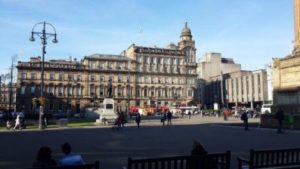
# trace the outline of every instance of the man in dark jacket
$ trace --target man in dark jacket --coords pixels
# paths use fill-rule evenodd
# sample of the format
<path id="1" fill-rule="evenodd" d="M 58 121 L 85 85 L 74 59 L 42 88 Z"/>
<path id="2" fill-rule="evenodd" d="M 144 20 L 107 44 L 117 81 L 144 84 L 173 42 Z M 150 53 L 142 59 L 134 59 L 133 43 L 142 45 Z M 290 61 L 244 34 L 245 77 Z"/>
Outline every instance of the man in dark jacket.
<path id="1" fill-rule="evenodd" d="M 246 111 L 245 110 L 241 116 L 241 120 L 245 123 L 244 124 L 245 131 L 248 131 L 249 130 L 248 125 L 248 115 Z"/>
<path id="2" fill-rule="evenodd" d="M 284 117 L 284 113 L 282 109 L 279 109 L 276 114 L 275 117 L 277 119 L 278 123 L 278 128 L 277 133 L 283 133 L 282 128 Z"/>

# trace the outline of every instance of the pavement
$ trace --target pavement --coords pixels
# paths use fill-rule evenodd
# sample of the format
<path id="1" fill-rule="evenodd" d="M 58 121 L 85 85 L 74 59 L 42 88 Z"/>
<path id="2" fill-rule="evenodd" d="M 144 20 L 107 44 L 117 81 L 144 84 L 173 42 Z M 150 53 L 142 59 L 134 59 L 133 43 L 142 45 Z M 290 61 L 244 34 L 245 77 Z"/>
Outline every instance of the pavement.
<path id="1" fill-rule="evenodd" d="M 185 118 L 174 119 L 171 126 L 162 126 L 159 119 L 155 120 L 142 120 L 141 127 L 137 128 L 135 123 L 131 120 L 122 130 L 112 130 L 112 126 L 93 126 L 77 128 L 58 128 L 42 130 L 34 129 L 18 131 L 6 131 L 0 132 L 0 168 L 13 169 L 29 168 L 36 157 L 37 150 L 43 145 L 49 146 L 52 150 L 54 159 L 59 160 L 63 155 L 61 152 L 60 147 L 63 143 L 68 142 L 72 145 L 74 153 L 81 154 L 86 162 L 100 161 L 100 168 L 105 169 L 119 169 L 126 165 L 128 157 L 138 158 L 183 155 L 190 154 L 192 147 L 193 140 L 197 140 L 202 143 L 208 152 L 224 152 L 229 149 L 232 154 L 231 168 L 237 168 L 237 162 L 236 157 L 241 156 L 248 157 L 250 149 L 274 149 L 283 148 L 300 147 L 300 132 L 285 130 L 285 134 L 277 134 L 275 129 L 270 129 L 258 128 L 259 123 L 259 119 L 249 119 L 250 131 L 244 131 L 241 119 L 229 118 L 228 122 L 222 119 L 224 118 L 192 116 L 192 119 Z"/>

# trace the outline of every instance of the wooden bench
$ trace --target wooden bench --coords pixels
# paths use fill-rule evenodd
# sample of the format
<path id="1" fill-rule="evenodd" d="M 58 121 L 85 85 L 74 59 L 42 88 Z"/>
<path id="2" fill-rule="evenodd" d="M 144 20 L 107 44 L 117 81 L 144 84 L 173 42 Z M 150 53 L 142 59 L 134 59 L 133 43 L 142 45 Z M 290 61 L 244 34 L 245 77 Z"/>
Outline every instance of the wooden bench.
<path id="1" fill-rule="evenodd" d="M 196 168 L 191 166 L 191 162 L 196 160 L 196 162 L 202 161 L 205 165 L 206 166 L 216 166 L 214 167 L 204 167 L 208 169 L 212 168 L 225 169 L 230 169 L 230 151 L 228 151 L 224 153 L 218 153 L 208 154 L 204 159 L 200 159 L 200 157 L 198 156 L 174 156 L 170 157 L 152 158 L 136 159 L 128 158 L 128 160 L 127 169 L 189 169 Z M 213 164 L 211 163 L 213 160 Z"/>
<path id="2" fill-rule="evenodd" d="M 255 150 L 251 149 L 250 152 L 250 157 L 251 158 L 247 159 L 241 157 L 238 157 L 238 165 L 239 169 L 246 168 L 246 167 L 250 169 L 263 168 L 292 168 L 300 168 L 300 148 L 296 148 L 292 149 L 287 149 L 267 150 Z"/>
<path id="3" fill-rule="evenodd" d="M 82 165 L 68 166 L 58 166 L 48 167 L 44 167 L 26 168 L 29 169 L 100 169 L 99 165 L 99 161 L 94 162 L 96 163 L 91 163 Z"/>

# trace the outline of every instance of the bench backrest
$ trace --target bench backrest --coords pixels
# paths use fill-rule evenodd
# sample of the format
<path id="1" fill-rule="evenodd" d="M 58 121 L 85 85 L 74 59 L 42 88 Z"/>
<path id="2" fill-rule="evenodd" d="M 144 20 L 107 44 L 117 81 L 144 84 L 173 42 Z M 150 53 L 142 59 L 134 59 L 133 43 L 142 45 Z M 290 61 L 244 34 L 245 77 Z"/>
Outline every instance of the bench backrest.
<path id="1" fill-rule="evenodd" d="M 287 166 L 300 165 L 300 148 L 296 148 L 292 149 L 287 149 L 267 150 L 250 150 L 250 168 L 261 168 L 274 167 Z"/>
<path id="2" fill-rule="evenodd" d="M 140 159 L 136 159 L 128 158 L 128 160 L 127 169 L 188 169 L 192 168 L 191 163 L 192 160 L 195 160 L 196 156 L 173 156 L 171 157 L 151 158 Z M 197 161 L 201 161 L 206 164 L 204 165 L 207 166 L 212 166 L 208 168 L 229 169 L 230 169 L 230 151 L 225 152 L 227 153 L 220 153 L 208 154 L 207 158 L 202 159 L 198 158 Z"/>
<path id="3" fill-rule="evenodd" d="M 33 168 L 26 168 L 29 169 L 100 169 L 99 165 L 99 161 L 97 161 L 94 163 L 86 164 L 82 165 L 68 166 L 59 166 L 49 167 Z"/>

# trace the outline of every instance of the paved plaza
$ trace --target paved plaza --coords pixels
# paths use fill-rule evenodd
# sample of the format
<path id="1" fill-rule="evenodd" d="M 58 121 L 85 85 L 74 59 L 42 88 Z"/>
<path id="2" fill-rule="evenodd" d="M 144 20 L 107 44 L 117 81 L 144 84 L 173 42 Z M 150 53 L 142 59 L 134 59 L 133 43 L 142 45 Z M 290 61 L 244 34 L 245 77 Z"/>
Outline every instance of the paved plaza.
<path id="1" fill-rule="evenodd" d="M 100 168 L 105 169 L 120 169 L 127 164 L 127 157 L 139 158 L 144 157 L 152 157 L 182 155 L 190 154 L 192 146 L 193 140 L 197 140 L 201 142 L 209 152 L 223 152 L 230 149 L 232 153 L 232 162 L 231 168 L 237 168 L 236 159 L 237 155 L 242 155 L 247 156 L 250 148 L 259 149 L 285 148 L 292 147 L 300 147 L 300 131 L 287 131 L 283 134 L 277 134 L 275 129 L 263 129 L 257 128 L 255 124 L 250 131 L 244 131 L 242 127 L 226 124 L 229 123 L 241 123 L 240 119 L 229 119 L 229 121 L 224 122 L 222 118 L 211 117 L 205 118 L 195 116 L 190 119 L 175 119 L 172 126 L 162 126 L 159 120 L 142 121 L 141 128 L 137 128 L 134 123 L 129 123 L 124 129 L 117 131 L 108 126 L 94 127 L 89 127 L 77 129 L 50 129 L 43 131 L 36 130 L 10 131 L 0 132 L 0 151 L 0 168 L 12 169 L 19 168 L 26 168 L 30 167 L 40 146 L 47 145 L 52 148 L 54 158 L 58 159 L 63 155 L 59 147 L 65 142 L 69 142 L 73 147 L 73 152 L 81 154 L 86 162 L 93 162 L 96 160 L 100 160 Z M 250 122 L 258 122 L 258 119 L 251 119 Z"/>

